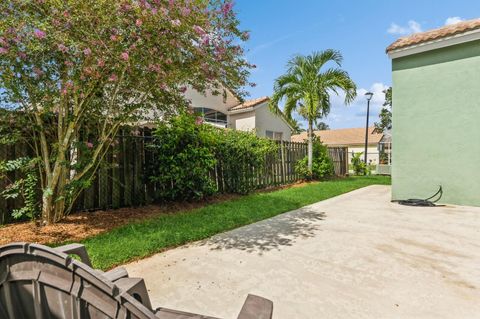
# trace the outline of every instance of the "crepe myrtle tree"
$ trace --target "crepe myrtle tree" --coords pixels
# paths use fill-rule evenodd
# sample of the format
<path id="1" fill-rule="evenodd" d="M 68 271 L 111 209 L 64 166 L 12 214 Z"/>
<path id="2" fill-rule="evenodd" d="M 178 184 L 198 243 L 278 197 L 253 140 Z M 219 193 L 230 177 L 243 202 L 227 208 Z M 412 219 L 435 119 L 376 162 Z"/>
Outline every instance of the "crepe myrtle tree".
<path id="1" fill-rule="evenodd" d="M 156 109 L 166 114 L 187 106 L 183 94 L 188 86 L 202 92 L 208 88 L 219 95 L 225 86 L 241 96 L 251 67 L 243 57 L 243 48 L 237 44 L 248 39 L 248 33 L 240 31 L 232 2 L 214 0 L 10 0 L 0 2 L 0 79 L 1 107 L 14 110 L 15 116 L 25 116 L 23 130 L 28 130 L 33 138 L 33 148 L 37 157 L 41 159 L 39 167 L 42 192 L 41 217 L 44 223 L 54 223 L 69 213 L 82 188 L 87 187 L 122 125 L 135 122 Z M 83 139 L 85 132 L 90 132 L 87 140 Z"/>
<path id="2" fill-rule="evenodd" d="M 298 55 L 293 57 L 287 64 L 287 69 L 286 73 L 275 80 L 274 87 L 274 93 L 270 102 L 270 107 L 273 111 L 280 112 L 279 105 L 280 101 L 285 100 L 284 113 L 288 118 L 292 118 L 292 113 L 296 111 L 301 116 L 308 122 L 308 170 L 312 173 L 313 149 L 313 125 L 317 120 L 325 118 L 329 114 L 331 106 L 330 94 L 338 94 L 343 92 L 345 96 L 344 100 L 344 104 L 349 104 L 356 98 L 356 85 L 346 72 L 340 68 L 343 58 L 340 52 L 329 49 L 321 52 L 315 52 L 308 56 Z M 332 63 L 334 66 L 327 66 Z"/>

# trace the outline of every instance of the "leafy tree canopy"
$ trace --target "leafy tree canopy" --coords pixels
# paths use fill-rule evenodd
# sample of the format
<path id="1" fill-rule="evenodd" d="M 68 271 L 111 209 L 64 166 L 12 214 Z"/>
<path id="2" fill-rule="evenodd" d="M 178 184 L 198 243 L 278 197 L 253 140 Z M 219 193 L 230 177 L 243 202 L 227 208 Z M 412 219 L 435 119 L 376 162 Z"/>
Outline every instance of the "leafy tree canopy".
<path id="1" fill-rule="evenodd" d="M 27 118 L 27 125 L 35 139 L 34 149 L 42 160 L 40 166 L 43 195 L 42 214 L 45 222 L 52 222 L 63 217 L 78 194 L 77 187 L 93 175 L 120 126 L 137 121 L 157 110 L 165 114 L 186 106 L 183 94 L 189 86 L 201 92 L 209 88 L 219 93 L 222 85 L 241 95 L 242 87 L 246 84 L 250 66 L 243 57 L 243 49 L 237 44 L 248 38 L 248 33 L 240 31 L 232 2 L 216 0 L 11 0 L 0 2 L 0 107 L 23 111 Z M 89 156 L 88 160 L 73 162 L 67 159 L 78 150 L 78 143 L 86 130 L 90 130 L 86 149 L 82 151 L 83 156 Z"/>
<path id="2" fill-rule="evenodd" d="M 385 95 L 385 101 L 379 115 L 379 122 L 375 122 L 374 125 L 377 131 L 383 132 L 386 130 L 390 129 L 392 125 L 392 89 L 390 86 L 388 89 L 384 91 Z"/>

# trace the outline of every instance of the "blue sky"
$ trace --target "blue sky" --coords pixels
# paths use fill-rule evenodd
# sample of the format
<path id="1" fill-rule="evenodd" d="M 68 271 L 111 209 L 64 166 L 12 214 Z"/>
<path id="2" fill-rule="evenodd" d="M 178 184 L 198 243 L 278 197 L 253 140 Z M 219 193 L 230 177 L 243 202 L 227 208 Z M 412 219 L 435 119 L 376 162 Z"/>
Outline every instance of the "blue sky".
<path id="1" fill-rule="evenodd" d="M 368 90 L 375 92 L 371 112 L 370 123 L 377 120 L 384 96 L 380 91 L 391 84 L 390 61 L 385 53 L 385 48 L 399 37 L 415 32 L 424 31 L 463 19 L 472 19 L 480 16 L 480 1 L 476 0 L 464 1 L 428 0 L 365 0 L 361 1 L 287 0 L 237 0 L 235 7 L 243 29 L 251 31 L 251 38 L 246 44 L 248 60 L 258 66 L 252 73 L 251 80 L 258 85 L 249 89 L 252 98 L 268 95 L 272 94 L 274 79 L 284 72 L 286 63 L 294 54 L 308 54 L 313 51 L 330 48 L 340 50 L 345 58 L 343 66 L 357 84 L 359 96 L 355 102 L 348 107 L 342 106 L 342 98 L 334 98 L 332 111 L 325 121 L 333 128 L 360 127 L 365 126 L 366 104 L 363 94 Z"/>

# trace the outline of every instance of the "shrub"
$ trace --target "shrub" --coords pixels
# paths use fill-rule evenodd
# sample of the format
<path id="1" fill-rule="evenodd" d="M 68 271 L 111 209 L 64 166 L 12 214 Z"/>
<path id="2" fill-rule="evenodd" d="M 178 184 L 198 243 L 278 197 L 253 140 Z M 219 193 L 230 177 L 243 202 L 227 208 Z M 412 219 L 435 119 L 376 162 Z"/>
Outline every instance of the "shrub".
<path id="1" fill-rule="evenodd" d="M 316 138 L 313 142 L 313 150 L 312 173 L 308 169 L 308 156 L 298 161 L 295 166 L 296 171 L 305 179 L 313 179 L 317 180 L 331 176 L 334 174 L 334 167 L 332 161 L 329 156 L 327 147 L 321 143 L 321 141 Z"/>
<path id="2" fill-rule="evenodd" d="M 214 148 L 216 133 L 213 127 L 202 125 L 191 115 L 185 114 L 173 118 L 169 121 L 159 123 L 154 133 L 156 141 L 150 146 L 154 153 L 155 162 L 150 168 L 150 180 L 158 184 L 156 197 L 162 200 L 193 199 L 203 198 L 216 192 L 216 186 L 209 174 L 216 164 Z"/>
<path id="3" fill-rule="evenodd" d="M 216 182 L 217 178 L 224 192 L 239 193 L 245 194 L 256 188 L 257 183 L 253 180 L 259 172 L 263 172 L 266 156 L 276 152 L 276 144 L 270 140 L 258 138 L 254 133 L 220 129 L 200 122 L 196 116 L 188 114 L 182 114 L 171 119 L 167 122 L 159 123 L 154 133 L 155 140 L 150 147 L 153 152 L 154 162 L 150 164 L 149 180 L 157 183 L 157 198 L 161 200 L 187 200 L 204 198 L 219 191 Z"/>
<path id="4" fill-rule="evenodd" d="M 223 181 L 224 191 L 228 192 L 245 194 L 257 188 L 257 183 L 254 183 L 254 179 L 260 174 L 264 174 L 265 165 L 267 156 L 276 156 L 277 144 L 268 139 L 257 137 L 255 133 L 230 130 L 218 131 L 216 157 L 219 163 L 219 172 Z"/>
<path id="5" fill-rule="evenodd" d="M 351 161 L 355 175 L 365 175 L 367 172 L 367 165 L 361 159 L 362 154 L 363 156 L 363 152 L 358 152 L 360 153 L 354 153 L 352 157 Z"/>

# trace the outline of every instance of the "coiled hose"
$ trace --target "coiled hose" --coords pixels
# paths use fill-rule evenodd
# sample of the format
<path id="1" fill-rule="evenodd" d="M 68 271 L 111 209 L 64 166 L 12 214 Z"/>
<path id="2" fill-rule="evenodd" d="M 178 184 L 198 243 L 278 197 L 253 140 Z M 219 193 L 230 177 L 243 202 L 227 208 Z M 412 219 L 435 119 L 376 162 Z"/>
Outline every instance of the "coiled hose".
<path id="1" fill-rule="evenodd" d="M 439 189 L 435 194 L 428 198 L 424 199 L 417 199 L 397 200 L 393 200 L 390 202 L 395 202 L 400 204 L 403 205 L 409 206 L 426 207 L 434 207 L 443 206 L 434 204 L 439 201 L 443 195 L 443 191 L 442 186 L 439 186 Z M 436 197 L 438 196 L 438 198 L 434 200 L 431 200 Z"/>

